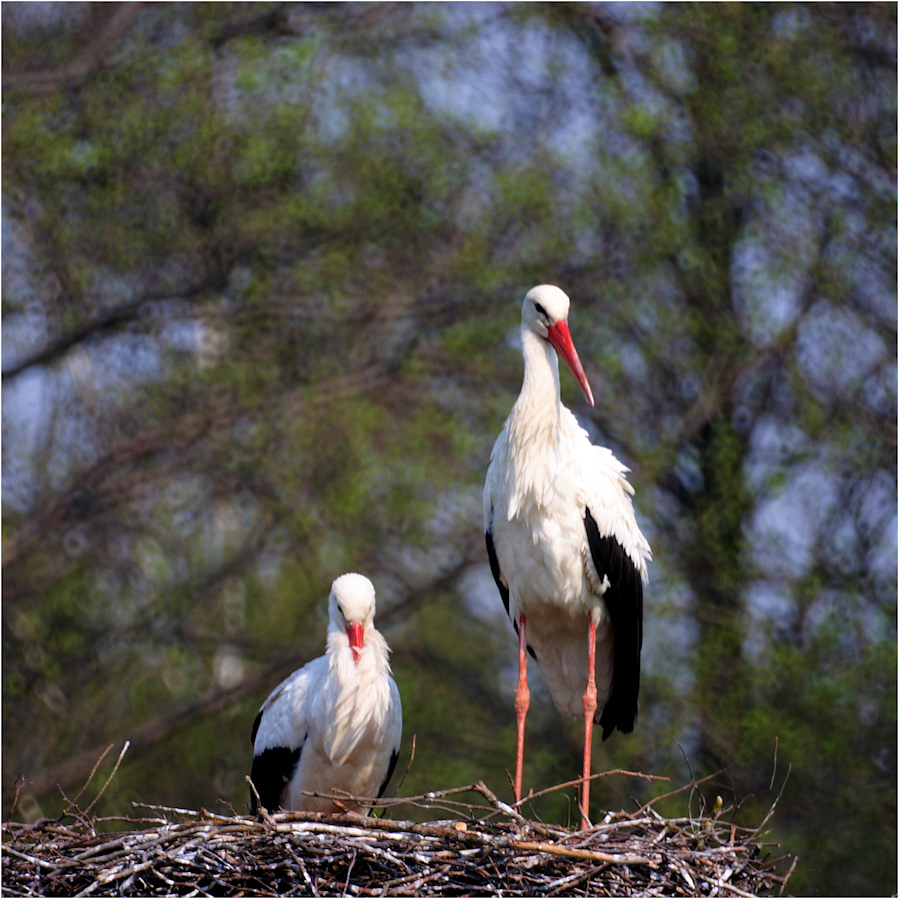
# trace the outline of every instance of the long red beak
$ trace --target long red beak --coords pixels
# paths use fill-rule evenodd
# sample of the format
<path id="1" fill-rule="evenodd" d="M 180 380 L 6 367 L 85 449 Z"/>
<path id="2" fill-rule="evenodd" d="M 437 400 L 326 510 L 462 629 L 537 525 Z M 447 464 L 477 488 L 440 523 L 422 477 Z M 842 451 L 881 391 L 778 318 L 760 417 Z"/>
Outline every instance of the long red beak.
<path id="1" fill-rule="evenodd" d="M 346 631 L 350 647 L 353 651 L 354 657 L 354 661 L 358 663 L 364 640 L 364 634 L 362 625 L 358 622 L 352 622 L 347 625 Z"/>
<path id="2" fill-rule="evenodd" d="M 589 404 L 594 406 L 594 399 L 584 371 L 570 334 L 566 320 L 560 320 L 554 325 L 548 328 L 548 340 L 565 362 L 575 378 Z"/>

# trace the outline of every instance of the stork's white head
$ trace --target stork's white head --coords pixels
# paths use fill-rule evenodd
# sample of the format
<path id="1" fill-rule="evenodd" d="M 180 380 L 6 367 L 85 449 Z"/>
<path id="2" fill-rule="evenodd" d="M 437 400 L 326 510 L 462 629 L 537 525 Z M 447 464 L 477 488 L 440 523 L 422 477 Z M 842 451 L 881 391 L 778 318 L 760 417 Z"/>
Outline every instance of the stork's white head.
<path id="1" fill-rule="evenodd" d="M 570 307 L 570 300 L 567 294 L 559 288 L 553 285 L 543 284 L 533 288 L 526 294 L 522 307 L 522 329 L 532 330 L 544 339 L 548 339 L 548 328 L 560 321 L 567 321 Z"/>
<path id="2" fill-rule="evenodd" d="M 372 624 L 375 612 L 375 591 L 372 582 L 365 576 L 354 573 L 347 573 L 334 580 L 329 598 L 329 613 L 332 624 L 345 631 L 354 655 L 354 659 L 358 662 L 363 645 L 365 632 Z"/>
<path id="3" fill-rule="evenodd" d="M 565 362 L 572 373 L 590 405 L 594 405 L 592 392 L 570 335 L 567 321 L 570 305 L 570 300 L 566 293 L 556 286 L 544 284 L 533 288 L 526 294 L 522 307 L 522 331 L 531 331 L 550 343 Z"/>

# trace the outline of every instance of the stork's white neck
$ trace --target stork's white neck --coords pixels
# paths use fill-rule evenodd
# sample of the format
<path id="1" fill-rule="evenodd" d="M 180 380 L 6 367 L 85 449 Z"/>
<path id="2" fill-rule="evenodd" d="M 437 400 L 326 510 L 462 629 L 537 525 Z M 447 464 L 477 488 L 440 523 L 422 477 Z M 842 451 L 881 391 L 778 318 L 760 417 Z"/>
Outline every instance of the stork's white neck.
<path id="1" fill-rule="evenodd" d="M 510 414 L 510 437 L 513 442 L 555 442 L 558 438 L 558 428 L 561 409 L 559 364 L 556 352 L 547 340 L 543 339 L 529 329 L 522 329 L 522 347 L 524 363 L 524 374 L 521 392 Z"/>
<path id="2" fill-rule="evenodd" d="M 522 340 L 524 363 L 524 376 L 521 392 L 508 417 L 506 427 L 508 438 L 508 462 L 505 468 L 506 483 L 510 491 L 508 513 L 510 521 L 521 511 L 545 506 L 551 494 L 551 479 L 546 476 L 556 463 L 561 436 L 562 412 L 558 361 L 555 350 L 547 341 L 528 329 L 522 329 Z"/>

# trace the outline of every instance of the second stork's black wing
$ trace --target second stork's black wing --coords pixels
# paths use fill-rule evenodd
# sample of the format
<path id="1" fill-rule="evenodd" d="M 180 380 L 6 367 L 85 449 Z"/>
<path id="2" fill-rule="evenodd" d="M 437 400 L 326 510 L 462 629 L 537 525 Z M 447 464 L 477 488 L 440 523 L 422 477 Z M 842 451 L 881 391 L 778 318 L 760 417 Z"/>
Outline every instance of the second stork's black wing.
<path id="1" fill-rule="evenodd" d="M 616 729 L 629 734 L 633 729 L 637 718 L 643 626 L 643 584 L 639 570 L 622 545 L 613 535 L 601 536 L 595 520 L 588 509 L 585 514 L 585 527 L 592 559 L 600 580 L 608 576 L 609 585 L 604 595 L 611 621 L 614 644 L 613 678 L 611 692 L 600 718 L 604 740 Z"/>

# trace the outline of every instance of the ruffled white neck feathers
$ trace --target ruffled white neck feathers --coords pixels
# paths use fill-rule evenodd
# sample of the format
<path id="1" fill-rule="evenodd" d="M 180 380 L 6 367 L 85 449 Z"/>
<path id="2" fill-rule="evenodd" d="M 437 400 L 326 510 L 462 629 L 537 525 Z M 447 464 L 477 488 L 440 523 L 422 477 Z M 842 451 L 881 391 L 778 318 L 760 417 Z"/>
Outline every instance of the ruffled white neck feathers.
<path id="1" fill-rule="evenodd" d="M 389 649 L 382 635 L 371 625 L 365 628 L 363 646 L 356 662 L 345 631 L 333 623 L 329 628 L 327 652 L 328 672 L 319 696 L 313 698 L 313 703 L 320 706 L 322 712 L 314 717 L 324 723 L 320 735 L 324 752 L 334 765 L 342 765 L 366 734 L 382 732 L 390 706 L 390 678 Z"/>

